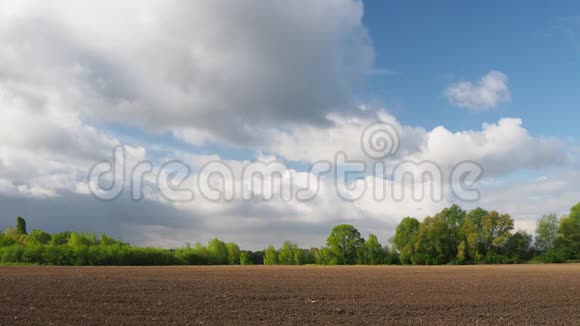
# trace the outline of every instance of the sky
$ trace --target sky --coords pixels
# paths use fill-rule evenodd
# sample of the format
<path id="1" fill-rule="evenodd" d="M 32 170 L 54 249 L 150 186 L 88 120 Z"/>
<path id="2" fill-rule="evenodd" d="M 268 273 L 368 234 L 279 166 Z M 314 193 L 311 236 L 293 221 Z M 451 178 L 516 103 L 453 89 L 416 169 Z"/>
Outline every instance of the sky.
<path id="1" fill-rule="evenodd" d="M 580 20 L 577 3 L 570 1 L 560 1 L 556 4 L 544 1 L 490 1 L 483 5 L 454 1 L 438 1 L 427 4 L 416 1 L 367 1 L 365 5 L 365 14 L 363 22 L 370 32 L 377 55 L 375 65 L 401 73 L 372 79 L 366 96 L 379 98 L 385 103 L 400 108 L 395 112 L 401 121 L 430 128 L 443 124 L 454 130 L 479 127 L 482 121 L 493 121 L 505 116 L 524 117 L 527 130 L 535 133 L 565 137 L 579 134 L 573 120 L 578 117 L 576 88 L 580 81 L 577 71 L 580 62 L 579 45 Z M 492 68 L 508 75 L 512 100 L 482 114 L 473 115 L 468 112 L 458 112 L 441 94 L 441 85 L 462 79 L 475 81 Z M 547 110 L 556 110 L 561 114 L 547 115 Z M 571 119 L 562 119 L 562 115 L 568 115 Z"/>
<path id="2" fill-rule="evenodd" d="M 326 236 L 334 225 L 351 222 L 364 234 L 374 233 L 386 244 L 402 217 L 413 216 L 421 219 L 455 203 L 468 209 L 480 207 L 512 214 L 517 228 L 533 232 L 536 219 L 546 213 L 565 214 L 580 198 L 580 132 L 577 126 L 580 98 L 580 6 L 573 2 L 488 1 L 485 5 L 459 1 L 359 1 L 355 0 L 237 1 L 75 1 L 4 0 L 0 4 L 0 230 L 14 223 L 16 215 L 25 216 L 31 229 L 105 232 L 134 244 L 173 247 L 218 237 L 255 250 L 290 239 L 305 247 L 324 245 Z M 377 199 L 371 191 L 344 197 L 340 192 L 379 180 L 392 188 L 411 186 L 393 172 L 404 163 L 432 162 L 444 177 L 434 185 L 442 187 L 441 199 L 432 196 Z M 287 184 L 316 193 L 311 200 L 284 200 L 282 188 L 271 190 L 272 200 L 264 200 L 265 190 L 251 188 L 245 199 L 243 172 L 255 162 L 278 162 L 258 168 L 268 186 L 276 184 L 271 171 L 279 170 Z M 124 148 L 126 171 L 133 171 L 150 161 L 152 170 L 142 178 L 142 198 L 136 199 L 126 173 L 104 173 L 118 148 Z M 231 197 L 208 198 L 200 184 L 209 174 L 203 171 L 211 161 L 229 168 L 221 180 L 223 189 L 232 189 Z M 364 138 L 374 126 L 389 129 L 392 153 L 373 155 Z M 483 172 L 467 186 L 478 197 L 472 200 L 454 191 L 468 179 L 452 179 L 462 162 L 473 162 Z M 337 152 L 367 165 L 342 180 L 338 171 L 351 170 L 357 164 L 337 161 Z M 107 185 L 120 185 L 119 193 L 104 200 L 101 195 Z M 323 173 L 310 167 L 327 160 L 335 173 Z M 379 163 L 391 172 L 378 177 L 371 169 Z M 102 167 L 104 179 L 90 177 Z"/>

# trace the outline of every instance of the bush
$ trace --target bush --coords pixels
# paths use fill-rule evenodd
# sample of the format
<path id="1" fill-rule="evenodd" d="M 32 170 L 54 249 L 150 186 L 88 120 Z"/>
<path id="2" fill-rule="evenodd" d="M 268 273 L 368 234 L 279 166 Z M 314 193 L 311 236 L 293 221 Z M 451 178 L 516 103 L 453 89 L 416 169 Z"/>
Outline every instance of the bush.
<path id="1" fill-rule="evenodd" d="M 58 246 L 50 245 L 45 247 L 45 250 L 43 251 L 42 258 L 43 263 L 50 265 L 71 265 L 71 259 L 70 259 L 72 255 L 65 246 Z"/>
<path id="2" fill-rule="evenodd" d="M 483 264 L 505 264 L 514 263 L 510 259 L 505 256 L 491 252 L 488 252 L 485 256 L 481 262 Z"/>
<path id="3" fill-rule="evenodd" d="M 30 246 L 26 246 L 23 250 L 21 259 L 22 259 L 21 263 L 32 264 L 42 264 L 43 262 L 43 255 L 44 247 L 40 245 L 32 245 Z"/>
<path id="4" fill-rule="evenodd" d="M 22 257 L 24 252 L 24 248 L 22 246 L 18 245 L 10 245 L 12 246 L 4 247 L 0 248 L 1 258 L 2 263 L 22 263 Z"/>

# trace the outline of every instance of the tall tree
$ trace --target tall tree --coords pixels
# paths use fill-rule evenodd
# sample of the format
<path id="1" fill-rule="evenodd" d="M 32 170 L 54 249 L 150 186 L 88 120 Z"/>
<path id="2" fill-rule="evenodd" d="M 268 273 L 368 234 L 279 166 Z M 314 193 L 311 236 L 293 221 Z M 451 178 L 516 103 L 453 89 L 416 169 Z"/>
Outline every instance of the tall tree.
<path id="1" fill-rule="evenodd" d="M 458 252 L 458 247 L 460 243 L 463 238 L 461 227 L 465 220 L 466 216 L 466 211 L 462 209 L 458 205 L 454 204 L 452 206 L 444 209 L 439 213 L 443 218 L 448 229 L 449 249 L 449 253 L 450 257 L 455 258 Z"/>
<path id="2" fill-rule="evenodd" d="M 301 249 L 302 253 L 302 264 L 313 264 L 316 262 L 315 259 L 316 255 L 319 251 L 319 249 L 314 247 L 313 247 L 309 249 Z"/>
<path id="3" fill-rule="evenodd" d="M 563 259 L 580 259 L 580 203 L 571 208 L 570 215 L 560 220 L 558 243 L 559 250 L 561 253 Z"/>
<path id="4" fill-rule="evenodd" d="M 477 207 L 469 212 L 467 215 L 478 229 L 479 230 L 481 230 L 482 221 L 483 217 L 489 213 L 488 211 L 479 207 Z"/>
<path id="5" fill-rule="evenodd" d="M 465 219 L 461 227 L 462 241 L 458 247 L 457 258 L 459 262 L 464 262 L 475 261 L 479 260 L 479 256 L 478 247 L 479 237 L 480 233 L 477 226 L 473 221 L 469 214 Z"/>
<path id="6" fill-rule="evenodd" d="M 16 229 L 18 233 L 22 235 L 26 235 L 27 233 L 26 226 L 26 222 L 23 217 L 18 216 L 17 218 L 17 222 Z"/>
<path id="7" fill-rule="evenodd" d="M 533 236 L 524 231 L 518 231 L 509 238 L 506 243 L 505 248 L 505 252 L 506 256 L 510 258 L 512 262 L 517 263 L 524 262 L 529 260 L 533 257 L 532 244 Z"/>
<path id="8" fill-rule="evenodd" d="M 232 265 L 236 265 L 240 263 L 240 249 L 238 245 L 234 243 L 230 242 L 231 243 L 226 243 L 226 245 L 228 252 L 228 264 Z"/>
<path id="9" fill-rule="evenodd" d="M 363 248 L 364 248 L 364 252 L 362 256 L 363 258 L 362 263 L 367 264 L 374 265 L 378 265 L 383 263 L 385 258 L 385 254 L 381 245 L 377 237 L 373 234 L 369 234 L 368 238 L 365 242 Z"/>
<path id="10" fill-rule="evenodd" d="M 535 244 L 537 249 L 542 253 L 550 252 L 554 250 L 555 246 L 555 242 L 558 235 L 559 224 L 559 220 L 555 214 L 548 214 L 539 219 L 536 224 L 535 236 Z"/>
<path id="11" fill-rule="evenodd" d="M 303 253 L 296 242 L 295 241 L 292 245 L 292 249 L 294 264 L 297 265 L 301 265 L 303 262 Z"/>
<path id="12" fill-rule="evenodd" d="M 412 257 L 413 264 L 444 264 L 450 261 L 449 230 L 445 218 L 439 214 L 434 217 L 428 217 L 421 223 L 415 246 L 415 252 Z"/>
<path id="13" fill-rule="evenodd" d="M 476 241 L 476 250 L 473 251 L 473 258 L 476 259 L 481 255 L 481 253 L 485 252 L 485 244 L 482 238 L 482 223 L 483 217 L 490 213 L 486 210 L 478 207 L 469 212 L 466 217 L 466 221 L 468 218 L 473 224 L 476 230 L 474 234 L 472 234 L 472 239 L 475 235 Z"/>
<path id="14" fill-rule="evenodd" d="M 242 251 L 240 254 L 240 264 L 243 265 L 252 265 L 253 263 L 250 252 L 246 251 Z"/>
<path id="15" fill-rule="evenodd" d="M 357 260 L 357 254 L 361 246 L 364 242 L 358 230 L 351 225 L 347 224 L 342 224 L 333 228 L 327 240 L 327 245 L 331 252 L 337 259 L 337 264 L 355 264 Z"/>
<path id="16" fill-rule="evenodd" d="M 393 242 L 396 248 L 399 252 L 401 261 L 404 264 L 411 264 L 411 257 L 413 253 L 417 235 L 419 231 L 420 223 L 418 220 L 412 217 L 404 217 L 401 221 L 397 227 L 395 235 L 393 238 Z"/>
<path id="17" fill-rule="evenodd" d="M 264 254 L 264 264 L 267 265 L 274 265 L 278 264 L 278 255 L 276 250 L 274 246 L 273 245 L 269 245 L 265 251 Z"/>
<path id="18" fill-rule="evenodd" d="M 497 253 L 497 249 L 508 239 L 511 234 L 510 231 L 513 230 L 514 226 L 513 220 L 509 214 L 500 214 L 496 211 L 491 211 L 482 218 L 482 236 L 487 252 L 492 252 Z"/>
<path id="19" fill-rule="evenodd" d="M 207 249 L 209 256 L 209 263 L 216 265 L 223 265 L 227 264 L 228 260 L 228 250 L 226 244 L 217 238 L 213 238 L 208 244 Z"/>
<path id="20" fill-rule="evenodd" d="M 278 256 L 278 264 L 290 265 L 301 264 L 301 251 L 297 244 L 290 241 L 285 241 L 280 249 Z"/>

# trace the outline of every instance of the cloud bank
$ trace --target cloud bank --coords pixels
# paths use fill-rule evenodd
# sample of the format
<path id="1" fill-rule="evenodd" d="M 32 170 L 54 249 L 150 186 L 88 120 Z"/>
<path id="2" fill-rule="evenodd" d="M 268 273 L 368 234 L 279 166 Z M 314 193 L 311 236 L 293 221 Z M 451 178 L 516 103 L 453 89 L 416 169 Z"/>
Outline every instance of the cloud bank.
<path id="1" fill-rule="evenodd" d="M 154 130 L 188 130 L 232 143 L 256 143 L 261 139 L 252 132 L 253 128 L 280 127 L 296 124 L 326 125 L 326 113 L 353 108 L 352 91 L 373 69 L 374 52 L 362 20 L 363 10 L 361 1 L 339 0 L 277 2 L 273 1 L 206 1 L 186 3 L 162 0 L 148 1 L 113 1 L 85 2 L 58 0 L 49 4 L 43 1 L 4 1 L 0 6 L 0 68 L 4 87 L 41 89 L 59 98 L 65 110 L 85 113 L 92 117 Z"/>

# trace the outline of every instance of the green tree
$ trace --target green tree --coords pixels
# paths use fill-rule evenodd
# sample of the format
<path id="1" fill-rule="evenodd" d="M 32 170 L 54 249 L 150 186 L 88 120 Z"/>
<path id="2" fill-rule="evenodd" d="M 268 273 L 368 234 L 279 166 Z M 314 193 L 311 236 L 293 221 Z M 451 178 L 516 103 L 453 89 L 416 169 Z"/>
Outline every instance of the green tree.
<path id="1" fill-rule="evenodd" d="M 101 233 L 99 236 L 99 242 L 98 240 L 99 245 L 104 246 L 118 245 L 122 245 L 123 244 L 122 241 L 114 239 L 114 238 L 108 236 L 104 233 Z"/>
<path id="2" fill-rule="evenodd" d="M 475 241 L 475 248 L 472 248 L 470 256 L 471 254 L 473 260 L 478 261 L 482 258 L 482 254 L 486 252 L 485 243 L 482 238 L 482 230 L 483 226 L 482 223 L 483 217 L 490 213 L 486 210 L 478 207 L 469 212 L 467 215 L 466 220 L 470 220 L 473 224 L 475 231 L 471 232 L 471 239 Z M 465 238 L 469 236 L 468 234 L 464 233 Z M 473 245 L 473 242 L 470 244 Z"/>
<path id="3" fill-rule="evenodd" d="M 479 207 L 478 207 L 468 212 L 467 217 L 472 221 L 479 231 L 481 230 L 482 223 L 483 217 L 487 215 L 489 212 Z"/>
<path id="4" fill-rule="evenodd" d="M 69 242 L 70 234 L 72 232 L 62 232 L 58 233 L 55 233 L 51 235 L 51 238 L 50 245 L 63 245 L 68 243 Z"/>
<path id="5" fill-rule="evenodd" d="M 505 245 L 505 252 L 506 256 L 510 258 L 511 262 L 518 263 L 524 262 L 530 260 L 533 256 L 532 244 L 533 236 L 524 231 L 518 231 L 510 237 L 507 241 Z"/>
<path id="6" fill-rule="evenodd" d="M 393 242 L 396 248 L 400 253 L 400 259 L 403 264 L 411 264 L 411 257 L 413 254 L 417 235 L 419 231 L 420 223 L 417 219 L 410 217 L 404 217 L 401 221 L 397 227 L 395 235 L 393 238 Z"/>
<path id="7" fill-rule="evenodd" d="M 96 237 L 94 233 L 82 233 L 70 232 L 69 237 L 68 244 L 72 246 L 86 246 L 95 245 L 96 243 Z"/>
<path id="8" fill-rule="evenodd" d="M 478 249 L 479 237 L 480 233 L 477 226 L 473 221 L 471 216 L 468 215 L 465 219 L 461 227 L 462 241 L 459 245 L 457 254 L 456 258 L 460 263 L 472 261 L 476 261 L 480 259 Z"/>
<path id="9" fill-rule="evenodd" d="M 580 203 L 571 208 L 570 214 L 560 220 L 559 231 L 560 234 L 557 240 L 557 247 L 562 259 L 580 259 Z"/>
<path id="10" fill-rule="evenodd" d="M 15 240 L 6 236 L 4 233 L 0 233 L 0 247 L 5 247 L 10 246 L 14 244 L 15 244 Z"/>
<path id="11" fill-rule="evenodd" d="M 278 264 L 278 255 L 276 250 L 274 246 L 273 245 L 269 245 L 265 251 L 264 256 L 264 264 L 267 265 L 274 265 Z"/>
<path id="12" fill-rule="evenodd" d="M 555 214 L 548 214 L 539 219 L 536 224 L 535 236 L 535 245 L 538 250 L 543 254 L 548 252 L 552 252 L 555 248 L 555 244 L 558 234 L 559 224 L 559 220 Z"/>
<path id="13" fill-rule="evenodd" d="M 195 265 L 204 263 L 203 259 L 195 249 L 191 247 L 190 243 L 186 243 L 186 246 L 183 248 L 175 249 L 174 252 L 175 259 L 177 264 L 191 265 Z M 99 242 L 101 247 L 106 247 L 106 245 L 103 245 L 103 242 Z"/>
<path id="14" fill-rule="evenodd" d="M 383 263 L 389 265 L 400 264 L 400 261 L 398 253 L 387 245 L 386 244 L 383 248 L 384 255 L 384 259 Z"/>
<path id="15" fill-rule="evenodd" d="M 199 259 L 201 264 L 213 264 L 214 262 L 210 256 L 211 256 L 208 247 L 204 246 L 199 242 L 196 242 L 193 248 L 194 251 L 197 255 Z M 221 246 L 218 244 L 216 244 L 216 247 L 218 248 Z"/>
<path id="16" fill-rule="evenodd" d="M 17 224 L 16 229 L 18 233 L 22 235 L 26 235 L 27 233 L 26 226 L 26 222 L 23 217 L 18 216 L 17 219 Z"/>
<path id="17" fill-rule="evenodd" d="M 217 238 L 214 238 L 209 242 L 207 247 L 208 255 L 208 263 L 215 265 L 224 265 L 228 263 L 228 249 L 225 243 Z"/>
<path id="18" fill-rule="evenodd" d="M 312 247 L 314 248 L 306 249 L 301 249 L 302 254 L 301 255 L 301 263 L 304 264 L 314 264 L 315 262 L 315 255 L 319 250 L 320 249 Z"/>
<path id="19" fill-rule="evenodd" d="M 238 245 L 234 243 L 230 242 L 231 243 L 226 243 L 226 245 L 228 252 L 228 264 L 233 265 L 241 264 L 240 263 L 240 249 Z"/>
<path id="20" fill-rule="evenodd" d="M 327 245 L 330 250 L 337 259 L 337 264 L 355 264 L 357 261 L 357 254 L 364 242 L 358 230 L 351 225 L 347 224 L 342 224 L 333 228 L 327 240 Z"/>
<path id="21" fill-rule="evenodd" d="M 32 230 L 30 233 L 26 238 L 26 244 L 29 245 L 44 245 L 48 244 L 51 240 L 51 236 L 49 233 L 39 230 Z"/>
<path id="22" fill-rule="evenodd" d="M 292 243 L 289 241 L 284 241 L 283 245 L 280 248 L 278 256 L 278 263 L 284 265 L 288 265 L 293 264 L 294 260 L 293 258 Z"/>
<path id="23" fill-rule="evenodd" d="M 263 265 L 264 263 L 263 261 L 264 251 L 254 251 L 256 252 L 249 251 L 251 259 L 252 259 L 252 263 L 258 265 Z"/>
<path id="24" fill-rule="evenodd" d="M 365 242 L 363 248 L 364 248 L 363 259 L 362 263 L 367 264 L 374 265 L 378 265 L 384 263 L 385 257 L 385 253 L 377 237 L 373 234 L 369 234 L 368 238 Z"/>
<path id="25" fill-rule="evenodd" d="M 23 242 L 26 236 L 23 234 L 19 233 L 17 229 L 13 227 L 7 227 L 4 232 L 4 236 L 9 239 L 15 242 Z"/>
<path id="26" fill-rule="evenodd" d="M 292 249 L 293 251 L 293 257 L 294 263 L 295 265 L 299 265 L 303 264 L 303 250 L 298 247 L 297 243 L 293 243 Z"/>
<path id="27" fill-rule="evenodd" d="M 323 247 L 315 253 L 315 260 L 316 264 L 325 265 L 337 265 L 338 263 L 338 259 L 328 247 Z"/>
<path id="28" fill-rule="evenodd" d="M 464 237 L 461 227 L 465 221 L 466 215 L 466 211 L 462 209 L 457 205 L 455 204 L 450 207 L 443 209 L 439 214 L 444 220 L 448 230 L 449 248 L 449 256 L 453 258 L 457 257 L 458 251 L 458 247 L 463 239 Z"/>
<path id="29" fill-rule="evenodd" d="M 285 265 L 296 265 L 301 263 L 301 251 L 297 244 L 290 241 L 285 241 L 280 249 L 278 256 L 278 263 Z"/>
<path id="30" fill-rule="evenodd" d="M 247 251 L 241 251 L 240 254 L 240 264 L 243 265 L 251 265 L 253 264 L 253 260 L 251 258 L 251 254 Z"/>
<path id="31" fill-rule="evenodd" d="M 511 235 L 510 231 L 514 228 L 513 220 L 509 214 L 500 214 L 496 211 L 491 211 L 482 218 L 482 240 L 484 241 L 487 252 L 497 253 L 499 249 Z"/>
<path id="32" fill-rule="evenodd" d="M 444 264 L 450 262 L 449 237 L 449 230 L 444 216 L 437 215 L 434 217 L 426 217 L 420 226 L 415 245 L 415 251 L 411 258 L 412 262 L 419 265 L 426 264 Z"/>

